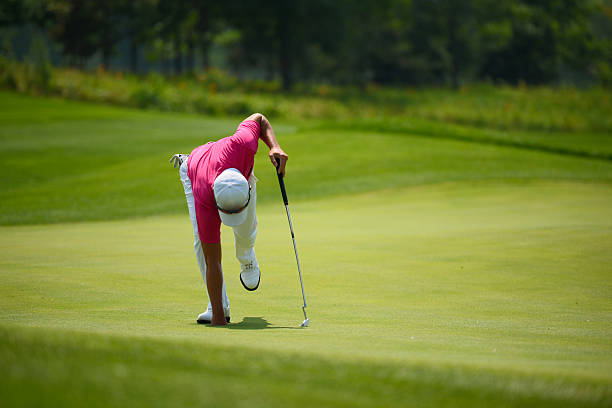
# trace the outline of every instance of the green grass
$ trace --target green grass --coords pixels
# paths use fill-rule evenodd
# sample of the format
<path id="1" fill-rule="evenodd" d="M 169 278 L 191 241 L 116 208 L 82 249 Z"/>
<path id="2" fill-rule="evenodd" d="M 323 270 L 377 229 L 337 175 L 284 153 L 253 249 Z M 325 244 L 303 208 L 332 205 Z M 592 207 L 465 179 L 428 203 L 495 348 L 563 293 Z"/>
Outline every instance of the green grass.
<path id="1" fill-rule="evenodd" d="M 610 286 L 609 279 L 612 192 L 608 186 L 542 182 L 507 184 L 481 182 L 468 185 L 454 183 L 405 189 L 398 194 L 369 194 L 329 200 L 293 204 L 294 221 L 303 267 L 312 326 L 305 330 L 296 329 L 301 321 L 299 286 L 282 205 L 262 206 L 257 252 L 264 271 L 261 289 L 254 294 L 242 290 L 238 281 L 238 265 L 232 257 L 230 231 L 224 228 L 225 268 L 234 324 L 227 329 L 212 329 L 196 325 L 194 319 L 205 305 L 201 281 L 191 252 L 190 224 L 184 215 L 131 221 L 65 224 L 54 226 L 3 227 L 0 233 L 2 284 L 0 296 L 5 395 L 21 400 L 20 385 L 42 391 L 36 398 L 70 401 L 72 394 L 57 396 L 54 389 L 76 382 L 75 398 L 110 395 L 110 405 L 152 401 L 159 397 L 165 406 L 183 404 L 197 397 L 219 405 L 209 387 L 237 389 L 233 398 L 244 398 L 258 388 L 253 405 L 347 405 L 402 405 L 407 400 L 428 405 L 470 405 L 482 400 L 485 405 L 566 404 L 586 405 L 611 404 Z M 122 374 L 140 384 L 136 395 L 113 391 Z M 81 379 L 69 378 L 80 366 L 84 373 Z M 300 392 L 310 392 L 305 400 L 299 398 Z"/>
<path id="2" fill-rule="evenodd" d="M 170 170 L 167 160 L 173 152 L 190 152 L 195 146 L 233 133 L 240 119 L 214 119 L 183 115 L 167 115 L 55 100 L 39 99 L 5 93 L 0 95 L 0 175 L 0 224 L 46 223 L 86 220 L 101 220 L 182 212 L 183 208 L 176 172 Z M 358 122 L 350 129 L 345 123 L 340 130 L 325 122 L 273 123 L 284 148 L 292 156 L 289 174 L 292 197 L 299 199 L 368 191 L 392 187 L 457 180 L 502 179 L 567 179 L 611 181 L 612 175 L 612 137 L 596 134 L 585 144 L 581 134 L 560 138 L 544 132 L 538 134 L 539 139 L 529 137 L 536 146 L 504 146 L 505 137 L 497 137 L 495 131 L 405 119 L 400 128 L 393 128 L 393 121 L 385 128 L 369 128 Z M 260 191 L 262 203 L 277 201 L 278 193 L 268 159 L 261 152 L 256 158 L 256 173 L 263 181 Z M 564 154 L 546 154 L 555 149 L 567 149 Z"/>
<path id="3" fill-rule="evenodd" d="M 410 134 L 439 139 L 464 141 L 548 152 L 577 157 L 595 158 L 608 161 L 612 160 L 612 133 L 591 131 L 579 132 L 556 131 L 554 132 L 510 129 L 504 130 L 488 127 L 480 127 L 440 122 L 434 122 L 430 120 L 398 118 L 384 118 L 375 120 L 371 119 L 363 120 L 359 119 L 328 121 L 314 124 L 312 129 L 324 129 L 351 130 L 358 129 L 364 131 L 388 133 L 405 135 Z"/>
<path id="4" fill-rule="evenodd" d="M 579 149 L 581 134 L 533 132 L 532 144 L 509 145 L 479 136 L 506 137 L 495 127 L 408 121 L 399 128 L 314 122 L 278 123 L 277 135 L 291 157 L 287 185 L 306 288 L 311 327 L 301 330 L 300 289 L 288 228 L 275 177 L 261 152 L 257 159 L 259 235 L 256 249 L 263 272 L 261 289 L 251 294 L 240 286 L 230 230 L 223 227 L 224 270 L 231 303 L 232 325 L 222 329 L 194 324 L 207 301 L 193 254 L 191 229 L 176 172 L 166 162 L 170 154 L 231 133 L 238 119 L 215 119 L 175 114 L 159 114 L 3 93 L 0 97 L 0 218 L 0 395 L 8 406 L 450 406 L 612 406 L 612 183 L 609 136 L 595 132 Z"/>

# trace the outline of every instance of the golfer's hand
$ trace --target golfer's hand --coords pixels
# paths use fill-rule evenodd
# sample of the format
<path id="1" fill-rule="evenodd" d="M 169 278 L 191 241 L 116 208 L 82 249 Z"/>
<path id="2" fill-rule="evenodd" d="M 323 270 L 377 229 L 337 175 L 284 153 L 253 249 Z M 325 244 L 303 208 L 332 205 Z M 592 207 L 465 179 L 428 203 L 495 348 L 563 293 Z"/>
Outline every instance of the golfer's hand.
<path id="1" fill-rule="evenodd" d="M 269 156 L 272 163 L 277 169 L 277 173 L 280 174 L 285 175 L 285 166 L 288 159 L 288 155 L 279 147 L 274 147 L 270 149 Z"/>

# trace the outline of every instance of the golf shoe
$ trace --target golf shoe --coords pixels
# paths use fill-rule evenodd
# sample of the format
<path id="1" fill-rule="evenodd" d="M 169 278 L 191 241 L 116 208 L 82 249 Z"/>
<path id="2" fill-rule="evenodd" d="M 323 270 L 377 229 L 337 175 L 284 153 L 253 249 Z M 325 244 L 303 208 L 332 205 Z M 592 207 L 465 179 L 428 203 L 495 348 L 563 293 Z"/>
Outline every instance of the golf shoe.
<path id="1" fill-rule="evenodd" d="M 213 314 L 211 305 L 209 303 L 207 310 L 199 315 L 197 319 L 197 323 L 200 324 L 209 324 L 211 323 Z M 231 322 L 230 321 L 230 313 L 229 306 L 228 308 L 224 308 L 224 313 L 226 320 L 227 323 Z"/>
<path id="2" fill-rule="evenodd" d="M 258 263 L 256 259 L 254 259 L 244 264 L 241 264 L 240 280 L 245 289 L 249 291 L 253 291 L 257 289 L 259 285 L 260 281 L 260 271 Z"/>

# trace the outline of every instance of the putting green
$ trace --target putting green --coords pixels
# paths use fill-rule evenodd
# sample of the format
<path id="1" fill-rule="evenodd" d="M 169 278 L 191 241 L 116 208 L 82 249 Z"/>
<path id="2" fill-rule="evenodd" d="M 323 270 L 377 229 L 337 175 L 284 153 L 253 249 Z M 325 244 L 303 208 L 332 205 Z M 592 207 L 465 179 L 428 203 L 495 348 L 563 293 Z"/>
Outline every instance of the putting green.
<path id="1" fill-rule="evenodd" d="M 96 383 L 95 378 L 115 375 L 116 367 L 103 364 L 104 355 L 127 354 L 126 361 L 139 361 L 155 348 L 151 361 L 159 370 L 177 374 L 173 359 L 192 361 L 198 376 L 168 375 L 166 386 L 174 391 L 161 395 L 154 382 L 136 387 L 151 399 L 109 393 L 110 402 L 170 405 L 189 402 L 197 379 L 232 390 L 234 397 L 219 399 L 199 389 L 200 401 L 231 405 L 337 405 L 404 404 L 408 401 L 436 405 L 521 405 L 525 403 L 612 404 L 612 205 L 612 185 L 605 183 L 523 181 L 519 182 L 479 181 L 442 184 L 290 203 L 303 271 L 311 328 L 297 329 L 302 320 L 299 284 L 286 217 L 281 203 L 260 206 L 257 254 L 263 271 L 261 289 L 252 293 L 243 290 L 238 279 L 239 266 L 233 257 L 231 230 L 223 229 L 224 269 L 231 305 L 232 324 L 223 329 L 197 325 L 194 318 L 205 308 L 204 290 L 192 251 L 191 225 L 186 214 L 120 221 L 31 226 L 0 227 L 0 331 L 1 391 L 11 401 L 19 401 L 20 388 L 33 385 L 44 395 L 57 397 L 50 384 L 66 387 L 60 375 L 81 359 L 101 362 L 81 378 L 65 378 L 78 384 L 73 392 L 104 394 L 121 380 Z M 52 368 L 57 355 L 71 364 L 34 375 L 45 364 Z M 136 364 L 127 370 L 134 378 L 145 378 L 146 368 Z M 284 365 L 268 379 L 259 378 L 272 363 Z M 251 387 L 261 387 L 257 399 L 239 400 L 250 393 Z M 309 386 L 313 399 L 303 401 L 298 394 Z M 49 379 L 59 371 L 59 385 Z M 235 361 L 246 364 L 242 372 Z M 302 377 L 293 370 L 305 369 Z"/>

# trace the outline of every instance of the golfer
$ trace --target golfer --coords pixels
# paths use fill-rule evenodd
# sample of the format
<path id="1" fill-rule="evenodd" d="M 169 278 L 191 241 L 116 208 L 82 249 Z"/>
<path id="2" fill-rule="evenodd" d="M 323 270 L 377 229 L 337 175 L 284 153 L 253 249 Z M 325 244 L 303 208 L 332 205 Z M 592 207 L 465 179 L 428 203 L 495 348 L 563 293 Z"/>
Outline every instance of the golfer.
<path id="1" fill-rule="evenodd" d="M 179 167 L 180 178 L 184 188 L 195 239 L 194 244 L 197 262 L 208 292 L 209 300 L 207 310 L 198 316 L 197 323 L 217 325 L 224 325 L 230 321 L 229 300 L 226 291 L 222 270 L 222 254 L 220 240 L 220 228 L 221 222 L 233 228 L 235 240 L 236 256 L 241 266 L 240 280 L 246 290 L 253 291 L 258 288 L 260 280 L 260 271 L 254 249 L 257 230 L 256 207 L 256 185 L 257 179 L 253 173 L 254 157 L 258 149 L 259 138 L 271 149 L 268 154 L 271 162 L 276 168 L 278 162 L 277 172 L 284 175 L 286 162 L 288 157 L 278 144 L 269 121 L 262 114 L 256 113 L 242 121 L 233 135 L 195 148 L 189 155 L 175 153 L 170 160 L 174 167 Z"/>

